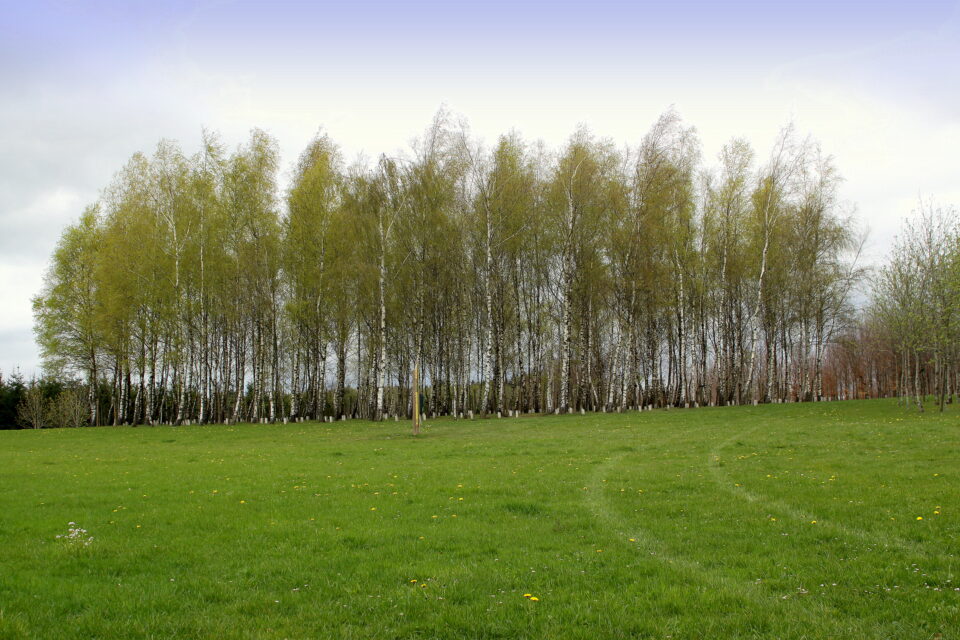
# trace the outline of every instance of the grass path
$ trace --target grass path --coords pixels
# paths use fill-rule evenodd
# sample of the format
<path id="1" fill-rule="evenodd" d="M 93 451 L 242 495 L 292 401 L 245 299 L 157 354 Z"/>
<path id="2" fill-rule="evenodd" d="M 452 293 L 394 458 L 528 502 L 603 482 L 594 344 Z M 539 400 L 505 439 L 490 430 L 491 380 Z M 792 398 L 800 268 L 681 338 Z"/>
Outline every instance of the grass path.
<path id="1" fill-rule="evenodd" d="M 875 401 L 468 421 L 434 420 L 420 439 L 409 438 L 402 422 L 99 429 L 0 433 L 0 638 L 944 638 L 960 638 L 960 420 L 954 413 L 914 415 L 892 402 Z M 95 538 L 88 547 L 58 540 L 72 520 Z"/>
<path id="2" fill-rule="evenodd" d="M 825 519 L 809 509 L 804 510 L 782 500 L 768 498 L 758 493 L 749 490 L 734 481 L 721 467 L 721 452 L 736 440 L 748 436 L 758 428 L 756 426 L 730 438 L 719 445 L 708 456 L 707 465 L 719 487 L 748 502 L 761 505 L 768 511 L 786 516 L 801 524 L 807 522 L 820 525 L 830 531 L 865 542 L 898 547 L 902 550 L 910 553 L 925 552 L 920 542 L 903 539 L 888 531 L 880 533 L 872 532 L 842 523 Z M 938 550 L 928 551 L 935 556 L 939 554 Z"/>

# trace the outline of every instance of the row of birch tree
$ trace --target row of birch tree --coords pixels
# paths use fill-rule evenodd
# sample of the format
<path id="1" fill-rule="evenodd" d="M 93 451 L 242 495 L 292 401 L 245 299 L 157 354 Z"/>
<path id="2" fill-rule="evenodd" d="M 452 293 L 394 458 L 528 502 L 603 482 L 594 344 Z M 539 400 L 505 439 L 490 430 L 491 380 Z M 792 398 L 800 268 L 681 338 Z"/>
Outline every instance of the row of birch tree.
<path id="1" fill-rule="evenodd" d="M 412 369 L 421 371 L 424 413 L 454 415 L 623 410 L 627 408 L 815 400 L 836 392 L 824 387 L 824 353 L 850 323 L 859 239 L 853 220 L 838 200 L 839 174 L 817 144 L 785 128 L 762 157 L 740 138 L 726 144 L 716 161 L 704 162 L 696 132 L 671 111 L 662 116 L 636 146 L 620 146 L 580 128 L 556 151 L 509 133 L 488 147 L 472 137 L 467 127 L 442 111 L 406 153 L 347 164 L 333 139 L 319 134 L 301 153 L 283 193 L 277 184 L 281 165 L 276 140 L 256 129 L 241 147 L 228 151 L 215 135 L 204 134 L 198 154 L 186 155 L 174 142 L 162 141 L 152 155 L 135 154 L 94 204 L 63 232 L 35 305 L 36 331 L 47 371 L 85 378 L 91 424 L 130 424 L 394 417 L 410 415 Z"/>

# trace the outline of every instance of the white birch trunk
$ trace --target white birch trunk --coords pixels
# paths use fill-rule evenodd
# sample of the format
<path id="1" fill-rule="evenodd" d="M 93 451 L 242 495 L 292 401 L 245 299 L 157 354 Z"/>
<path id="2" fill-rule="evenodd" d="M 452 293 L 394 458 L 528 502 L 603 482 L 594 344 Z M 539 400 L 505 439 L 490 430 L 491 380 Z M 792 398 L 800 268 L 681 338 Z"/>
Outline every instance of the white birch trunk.
<path id="1" fill-rule="evenodd" d="M 558 408 L 564 413 L 569 405 L 568 391 L 569 381 L 572 312 L 569 279 L 566 268 L 564 270 L 564 280 L 562 302 L 561 360 L 560 383 Z"/>
<path id="2" fill-rule="evenodd" d="M 377 386 L 376 397 L 376 405 L 374 411 L 374 420 L 381 420 L 383 410 L 385 375 L 386 351 L 386 315 L 385 292 L 386 270 L 385 253 L 386 249 L 385 244 L 386 236 L 381 217 L 380 226 L 380 252 L 378 286 L 379 296 L 379 357 L 376 366 L 376 382 Z"/>
<path id="3" fill-rule="evenodd" d="M 749 394 L 749 400 L 753 400 L 754 396 L 753 386 L 755 371 L 756 347 L 757 321 L 762 303 L 762 297 L 764 280 L 766 269 L 767 256 L 769 245 L 769 220 L 765 220 L 764 225 L 764 242 L 761 257 L 761 265 L 758 278 L 756 302 L 749 320 L 750 324 L 750 355 L 748 369 L 748 379 L 747 390 Z"/>
<path id="4" fill-rule="evenodd" d="M 493 343 L 493 311 L 491 278 L 492 274 L 492 251 L 491 247 L 492 237 L 492 227 L 489 212 L 487 212 L 486 230 L 485 261 L 486 274 L 484 286 L 485 308 L 484 347 L 483 370 L 482 374 L 484 383 L 482 392 L 480 409 L 482 414 L 486 414 L 489 408 L 490 394 L 492 384 L 494 362 Z"/>

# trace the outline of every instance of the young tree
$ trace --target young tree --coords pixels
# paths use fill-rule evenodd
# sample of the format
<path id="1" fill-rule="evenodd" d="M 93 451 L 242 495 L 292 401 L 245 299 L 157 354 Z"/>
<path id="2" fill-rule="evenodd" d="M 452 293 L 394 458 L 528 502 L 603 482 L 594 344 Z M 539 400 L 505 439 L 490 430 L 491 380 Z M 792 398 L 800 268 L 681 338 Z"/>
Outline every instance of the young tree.
<path id="1" fill-rule="evenodd" d="M 66 229 L 54 252 L 52 264 L 46 274 L 43 291 L 34 300 L 35 330 L 46 370 L 53 372 L 79 372 L 86 375 L 88 388 L 87 397 L 90 424 L 98 425 L 98 361 L 103 341 L 103 328 L 99 316 L 98 284 L 95 277 L 100 242 L 99 209 L 94 205 L 86 210 L 77 224 Z"/>
<path id="2" fill-rule="evenodd" d="M 34 378 L 25 389 L 18 407 L 18 420 L 20 425 L 26 428 L 40 429 L 48 425 L 48 408 L 49 404 L 42 387 Z"/>
<path id="3" fill-rule="evenodd" d="M 78 428 L 87 424 L 87 413 L 82 393 L 73 387 L 66 387 L 50 401 L 48 411 L 48 423 L 55 427 L 68 428 Z"/>

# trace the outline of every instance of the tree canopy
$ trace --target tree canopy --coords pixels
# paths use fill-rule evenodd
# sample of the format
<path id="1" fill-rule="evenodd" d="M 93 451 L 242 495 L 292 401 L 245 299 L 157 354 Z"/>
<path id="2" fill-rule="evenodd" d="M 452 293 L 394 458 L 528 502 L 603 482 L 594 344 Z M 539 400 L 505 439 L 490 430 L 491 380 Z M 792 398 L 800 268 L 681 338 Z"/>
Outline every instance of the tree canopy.
<path id="1" fill-rule="evenodd" d="M 620 147 L 582 127 L 556 152 L 509 133 L 488 148 L 442 110 L 406 155 L 347 165 L 335 142 L 323 134 L 310 141 L 294 167 L 288 191 L 278 193 L 278 145 L 267 133 L 255 129 L 246 143 L 229 153 L 215 135 L 205 133 L 198 153 L 188 157 L 174 142 L 162 141 L 151 156 L 136 154 L 95 204 L 63 232 L 35 306 L 36 332 L 47 370 L 86 378 L 89 421 L 94 424 L 327 419 L 410 415 L 412 365 L 423 370 L 424 411 L 431 414 L 604 411 L 650 406 L 681 406 L 818 399 L 825 396 L 824 367 L 837 336 L 853 326 L 852 290 L 857 278 L 858 229 L 838 200 L 839 173 L 817 144 L 785 128 L 763 162 L 743 139 L 728 142 L 714 165 L 704 161 L 696 131 L 669 111 L 636 146 Z"/>

